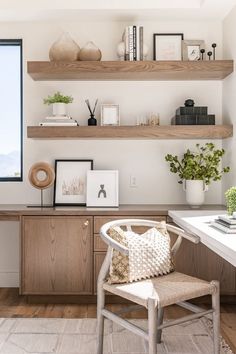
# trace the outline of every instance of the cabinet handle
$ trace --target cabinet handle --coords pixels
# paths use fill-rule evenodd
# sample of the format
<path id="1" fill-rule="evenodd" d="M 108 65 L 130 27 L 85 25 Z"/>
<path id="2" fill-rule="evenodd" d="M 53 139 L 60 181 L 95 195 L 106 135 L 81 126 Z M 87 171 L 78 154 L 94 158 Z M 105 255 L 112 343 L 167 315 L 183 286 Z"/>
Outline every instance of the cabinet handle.
<path id="1" fill-rule="evenodd" d="M 89 221 L 87 219 L 84 223 L 84 226 L 88 227 L 87 226 L 89 225 Z"/>

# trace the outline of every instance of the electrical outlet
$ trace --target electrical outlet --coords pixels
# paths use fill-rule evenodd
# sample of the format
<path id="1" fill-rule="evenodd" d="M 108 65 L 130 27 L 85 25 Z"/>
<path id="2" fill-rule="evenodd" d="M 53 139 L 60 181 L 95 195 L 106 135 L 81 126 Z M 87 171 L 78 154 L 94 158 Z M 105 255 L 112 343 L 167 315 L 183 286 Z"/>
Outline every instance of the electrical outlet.
<path id="1" fill-rule="evenodd" d="M 130 187 L 133 188 L 137 188 L 138 187 L 137 178 L 135 175 L 130 175 Z"/>

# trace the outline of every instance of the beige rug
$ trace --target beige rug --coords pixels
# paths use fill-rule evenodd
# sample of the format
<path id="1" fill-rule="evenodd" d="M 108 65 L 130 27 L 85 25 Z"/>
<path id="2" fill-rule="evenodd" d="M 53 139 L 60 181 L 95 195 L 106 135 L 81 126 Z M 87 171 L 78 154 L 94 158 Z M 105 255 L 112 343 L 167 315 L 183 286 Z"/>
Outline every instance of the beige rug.
<path id="1" fill-rule="evenodd" d="M 96 319 L 35 319 L 0 319 L 0 353 L 3 354 L 51 354 L 55 353 L 68 354 L 96 354 Z M 210 335 L 210 321 L 204 320 L 200 320 L 166 329 L 163 333 L 163 343 L 158 346 L 158 354 L 195 354 L 204 353 L 209 354 L 213 353 L 212 342 Z M 147 344 L 139 337 L 106 320 L 105 325 L 105 341 L 104 354 L 142 354 L 148 352 Z M 222 342 L 221 354 L 233 354 L 224 342 Z M 134 320 L 141 327 L 146 329 L 147 325 L 145 320 Z"/>

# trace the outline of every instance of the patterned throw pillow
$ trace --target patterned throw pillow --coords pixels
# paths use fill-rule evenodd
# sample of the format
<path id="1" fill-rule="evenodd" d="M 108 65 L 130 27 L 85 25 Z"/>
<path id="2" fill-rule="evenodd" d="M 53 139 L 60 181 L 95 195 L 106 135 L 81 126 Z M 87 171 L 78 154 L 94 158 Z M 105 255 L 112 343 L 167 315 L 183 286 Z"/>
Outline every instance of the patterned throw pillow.
<path id="1" fill-rule="evenodd" d="M 131 282 L 167 274 L 174 270 L 171 254 L 170 238 L 166 228 L 165 222 L 161 222 L 157 227 L 148 230 L 148 231 L 141 235 L 129 231 L 125 232 L 119 227 L 110 228 L 109 233 L 110 237 L 129 249 L 129 255 L 124 255 L 120 252 L 114 249 L 113 248 L 112 259 L 108 280 L 109 284 Z"/>

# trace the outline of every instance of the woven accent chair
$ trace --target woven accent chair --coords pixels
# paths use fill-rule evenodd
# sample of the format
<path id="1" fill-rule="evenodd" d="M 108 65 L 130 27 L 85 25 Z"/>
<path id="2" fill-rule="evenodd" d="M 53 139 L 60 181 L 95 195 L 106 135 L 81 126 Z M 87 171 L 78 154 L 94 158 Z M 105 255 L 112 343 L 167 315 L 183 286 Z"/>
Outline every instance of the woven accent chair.
<path id="1" fill-rule="evenodd" d="M 106 318 L 142 337 L 148 342 L 149 354 L 157 354 L 157 343 L 161 343 L 162 330 L 168 327 L 176 325 L 212 314 L 213 320 L 213 330 L 214 354 L 220 354 L 220 342 L 219 338 L 220 318 L 219 287 L 219 282 L 215 281 L 209 282 L 192 277 L 175 271 L 166 275 L 135 282 L 122 284 L 109 284 L 106 280 L 112 259 L 112 248 L 128 256 L 130 250 L 111 238 L 107 233 L 110 228 L 118 226 L 125 227 L 127 231 L 132 231 L 132 226 L 143 226 L 152 228 L 158 226 L 159 222 L 135 219 L 126 219 L 107 223 L 101 227 L 100 233 L 101 237 L 108 245 L 107 253 L 99 274 L 97 288 L 97 315 L 98 325 L 97 354 L 103 354 L 104 318 Z M 120 317 L 119 314 L 128 312 L 139 309 L 140 305 L 148 310 L 148 330 L 147 332 L 130 322 Z M 115 314 L 105 308 L 105 291 L 122 297 L 135 303 L 137 305 L 127 307 Z M 164 308 L 172 304 L 176 304 L 193 312 L 193 314 L 174 320 L 163 323 Z M 174 226 L 166 224 L 168 231 L 177 235 L 177 239 L 172 248 L 172 255 L 174 256 L 181 245 L 182 237 L 196 244 L 200 242 L 199 237 L 187 233 L 183 230 Z M 187 301 L 205 295 L 212 295 L 212 308 L 209 310 L 204 310 L 197 306 L 193 305 Z"/>

